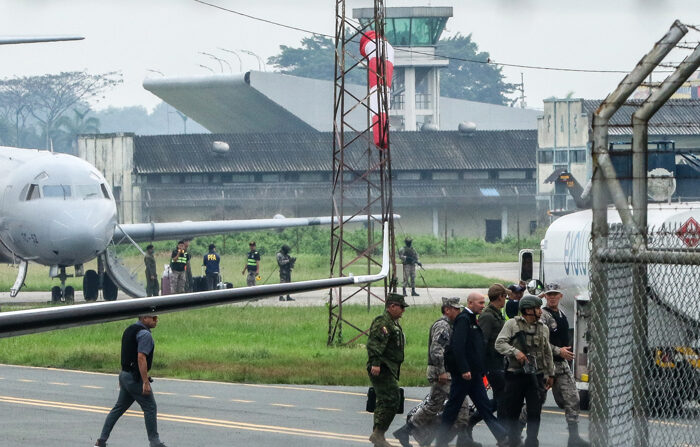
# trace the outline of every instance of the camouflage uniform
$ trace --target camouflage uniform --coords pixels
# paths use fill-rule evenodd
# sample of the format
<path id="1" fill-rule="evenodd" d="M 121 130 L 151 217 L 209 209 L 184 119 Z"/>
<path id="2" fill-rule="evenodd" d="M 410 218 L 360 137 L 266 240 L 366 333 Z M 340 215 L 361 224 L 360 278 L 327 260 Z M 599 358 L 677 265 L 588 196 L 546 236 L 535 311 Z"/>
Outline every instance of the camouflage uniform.
<path id="1" fill-rule="evenodd" d="M 430 392 L 412 415 L 409 422 L 415 427 L 410 432 L 421 445 L 429 445 L 433 438 L 440 423 L 440 415 L 448 398 L 451 384 L 449 379 L 445 384 L 439 383 L 438 379 L 440 375 L 447 372 L 445 366 L 445 349 L 449 346 L 452 334 L 452 324 L 447 317 L 443 316 L 434 323 L 430 329 L 428 357 L 427 377 L 431 387 Z M 469 419 L 469 407 L 468 398 L 464 400 L 455 425 L 455 429 L 461 429 L 467 426 Z"/>
<path id="2" fill-rule="evenodd" d="M 415 288 L 415 275 L 416 264 L 418 261 L 418 255 L 415 249 L 409 246 L 405 246 L 399 250 L 399 256 L 403 264 L 403 287 L 404 289 L 410 286 L 411 290 Z"/>
<path id="3" fill-rule="evenodd" d="M 147 293 L 147 296 L 158 296 L 159 294 L 158 274 L 156 268 L 156 262 L 153 254 L 147 252 L 144 257 L 144 261 L 146 269 L 146 281 L 147 285 L 146 289 Z"/>
<path id="4" fill-rule="evenodd" d="M 368 375 L 376 394 L 376 405 L 374 413 L 374 427 L 386 432 L 392 422 L 398 409 L 400 398 L 398 382 L 400 374 L 400 368 L 404 358 L 404 351 L 405 339 L 401 326 L 391 316 L 387 310 L 381 315 L 375 318 L 370 328 L 369 335 L 366 347 L 368 354 L 367 370 L 374 366 L 380 366 L 380 372 L 379 376 Z"/>

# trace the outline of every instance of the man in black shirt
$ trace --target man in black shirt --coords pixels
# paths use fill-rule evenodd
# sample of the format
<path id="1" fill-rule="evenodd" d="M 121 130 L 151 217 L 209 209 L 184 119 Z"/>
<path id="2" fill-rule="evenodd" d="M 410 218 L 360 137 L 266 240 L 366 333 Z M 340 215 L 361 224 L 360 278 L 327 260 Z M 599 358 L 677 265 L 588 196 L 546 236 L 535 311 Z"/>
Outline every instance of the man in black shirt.
<path id="1" fill-rule="evenodd" d="M 205 270 L 207 290 L 215 290 L 218 283 L 219 283 L 220 269 L 220 257 L 216 250 L 215 244 L 209 244 L 209 251 L 203 258 L 203 266 L 205 266 Z"/>
<path id="2" fill-rule="evenodd" d="M 121 370 L 119 377 L 120 393 L 115 405 L 107 416 L 100 436 L 96 442 L 94 447 L 105 447 L 111 432 L 118 419 L 127 411 L 134 401 L 138 402 L 143 411 L 148 438 L 151 447 L 167 447 L 161 442 L 157 429 L 157 409 L 151 386 L 151 380 L 148 375 L 152 362 L 154 350 L 154 342 L 150 330 L 156 327 L 158 320 L 158 315 L 149 314 L 139 317 L 138 321 L 127 328 L 123 333 L 121 351 Z"/>

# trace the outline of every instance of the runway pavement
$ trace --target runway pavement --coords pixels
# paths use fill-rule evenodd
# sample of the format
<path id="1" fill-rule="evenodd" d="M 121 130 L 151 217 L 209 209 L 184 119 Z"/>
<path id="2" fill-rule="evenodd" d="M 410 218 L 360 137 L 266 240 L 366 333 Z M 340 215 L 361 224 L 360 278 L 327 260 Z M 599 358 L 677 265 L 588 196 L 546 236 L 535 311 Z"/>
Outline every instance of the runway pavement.
<path id="1" fill-rule="evenodd" d="M 271 447 L 371 445 L 367 440 L 372 424 L 372 415 L 364 412 L 366 387 L 331 387 L 296 385 L 269 385 L 237 384 L 157 378 L 153 384 L 159 411 L 159 430 L 163 441 L 170 447 L 184 447 L 247 445 Z M 0 365 L 0 411 L 3 429 L 0 446 L 49 446 L 56 447 L 92 446 L 99 433 L 106 414 L 117 399 L 118 389 L 116 375 L 52 369 Z M 119 421 L 109 441 L 109 447 L 148 446 L 140 408 L 136 404 Z M 559 447 L 566 444 L 566 426 L 563 415 L 549 400 L 544 412 L 540 438 L 540 447 Z M 410 409 L 427 392 L 427 388 L 406 388 L 406 410 Z M 481 423 L 475 430 L 475 439 L 488 447 L 495 446 L 495 440 Z M 404 421 L 403 416 L 397 416 L 390 430 L 396 430 Z M 582 419 L 582 432 L 587 434 L 588 422 L 585 415 Z M 392 444 L 399 445 L 395 439 Z"/>

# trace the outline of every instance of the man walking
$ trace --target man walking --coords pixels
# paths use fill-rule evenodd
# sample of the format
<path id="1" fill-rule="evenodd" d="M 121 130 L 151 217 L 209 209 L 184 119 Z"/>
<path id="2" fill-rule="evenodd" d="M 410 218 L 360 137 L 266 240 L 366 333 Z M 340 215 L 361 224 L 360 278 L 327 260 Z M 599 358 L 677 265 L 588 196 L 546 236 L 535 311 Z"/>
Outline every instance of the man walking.
<path id="1" fill-rule="evenodd" d="M 296 258 L 289 255 L 291 248 L 286 244 L 281 247 L 280 252 L 276 253 L 276 258 L 279 269 L 280 283 L 291 283 L 291 272 L 294 267 L 296 260 Z M 295 301 L 289 294 L 286 297 L 286 301 Z M 278 301 L 285 301 L 285 296 L 280 296 Z"/>
<path id="2" fill-rule="evenodd" d="M 405 338 L 401 327 L 398 322 L 408 305 L 402 295 L 391 293 L 387 296 L 384 314 L 375 318 L 370 328 L 366 347 L 368 354 L 367 371 L 376 395 L 376 403 L 374 414 L 373 432 L 368 439 L 377 447 L 390 447 L 384 436 L 394 418 L 400 403 L 400 393 L 398 385 L 401 365 L 404 359 L 404 350 Z"/>
<path id="3" fill-rule="evenodd" d="M 422 266 L 418 259 L 418 255 L 416 251 L 412 246 L 412 240 L 410 237 L 405 239 L 405 246 L 399 250 L 399 256 L 403 264 L 403 295 L 407 296 L 406 289 L 410 284 L 411 292 L 412 290 L 411 296 L 419 296 L 415 289 L 415 269 L 416 265 L 423 267 Z"/>
<path id="4" fill-rule="evenodd" d="M 442 317 L 431 326 L 429 336 L 427 377 L 430 384 L 430 391 L 428 395 L 418 407 L 407 423 L 393 433 L 403 447 L 410 447 L 409 435 L 413 435 L 420 445 L 430 445 L 435 433 L 435 423 L 439 421 L 438 415 L 442 412 L 450 390 L 451 378 L 446 366 L 445 355 L 449 348 L 452 335 L 452 326 L 454 321 L 463 309 L 458 297 L 450 298 L 442 297 Z M 455 426 L 459 428 L 465 428 L 469 419 L 469 409 L 468 400 L 464 399 Z M 473 442 L 469 435 L 459 432 L 457 446 L 462 447 L 476 447 L 481 445 Z"/>
<path id="5" fill-rule="evenodd" d="M 174 294 L 184 293 L 186 289 L 187 275 L 187 267 L 189 263 L 190 256 L 185 249 L 185 242 L 181 240 L 178 242 L 177 247 L 171 254 L 171 287 Z"/>
<path id="6" fill-rule="evenodd" d="M 216 251 L 216 247 L 213 243 L 208 246 L 209 251 L 203 258 L 203 266 L 205 266 L 205 273 L 207 290 L 215 290 L 220 280 L 220 255 Z"/>
<path id="7" fill-rule="evenodd" d="M 159 291 L 158 276 L 156 268 L 156 262 L 154 256 L 154 248 L 152 244 L 149 244 L 146 248 L 146 253 L 144 257 L 144 262 L 146 269 L 146 289 L 148 297 L 155 296 L 159 296 Z"/>
<path id="8" fill-rule="evenodd" d="M 506 383 L 505 389 L 504 418 L 507 424 L 511 447 L 520 446 L 520 430 L 519 417 L 524 399 L 526 404 L 527 418 L 527 435 L 524 447 L 537 447 L 543 396 L 553 383 L 554 367 L 549 339 L 549 332 L 540 319 L 542 313 L 540 297 L 525 295 L 519 302 L 520 315 L 507 321 L 497 338 L 495 344 L 496 350 L 507 358 L 508 364 L 505 375 Z"/>
<path id="9" fill-rule="evenodd" d="M 488 290 L 489 303 L 480 316 L 478 322 L 483 334 L 486 345 L 485 360 L 485 364 L 487 371 L 486 375 L 493 393 L 498 420 L 503 422 L 503 407 L 505 384 L 504 361 L 504 356 L 495 350 L 495 342 L 506 321 L 503 315 L 502 310 L 506 302 L 508 296 L 507 289 L 501 284 L 495 283 Z M 474 425 L 483 419 L 480 413 L 476 412 L 470 419 L 467 431 L 471 435 L 472 430 Z"/>
<path id="10" fill-rule="evenodd" d="M 151 385 L 151 380 L 148 374 L 152 364 L 154 348 L 154 342 L 150 330 L 156 327 L 158 320 L 158 315 L 149 314 L 139 317 L 138 321 L 127 328 L 122 335 L 121 358 L 121 371 L 119 375 L 120 392 L 116 403 L 106 418 L 100 436 L 96 442 L 94 447 L 105 447 L 111 432 L 118 419 L 127 411 L 134 401 L 138 402 L 143 411 L 148 439 L 151 447 L 166 447 L 159 437 L 157 429 L 157 409 Z"/>
<path id="11" fill-rule="evenodd" d="M 255 282 L 260 273 L 260 255 L 256 248 L 256 242 L 252 240 L 249 244 L 249 251 L 247 255 L 247 262 L 242 272 L 244 275 L 247 269 L 247 274 L 246 283 L 248 287 L 255 286 Z"/>
<path id="12" fill-rule="evenodd" d="M 581 438 L 579 434 L 578 424 L 580 407 L 580 402 L 573 375 L 568 362 L 575 360 L 569 337 L 569 325 L 567 317 L 558 306 L 563 296 L 557 284 L 547 284 L 544 294 L 546 305 L 543 309 L 541 320 L 549 330 L 549 340 L 552 350 L 554 365 L 554 379 L 552 387 L 553 396 L 558 406 L 565 411 L 565 417 L 569 432 L 568 447 L 589 447 L 589 443 Z"/>
<path id="13" fill-rule="evenodd" d="M 450 347 L 454 362 L 450 369 L 452 380 L 449 397 L 442 416 L 442 422 L 436 443 L 436 447 L 445 447 L 453 436 L 452 427 L 465 398 L 468 394 L 495 438 L 499 447 L 507 444 L 506 431 L 499 423 L 493 414 L 483 381 L 483 376 L 486 372 L 485 359 L 485 345 L 483 333 L 477 322 L 477 315 L 481 313 L 485 306 L 485 299 L 481 294 L 471 293 L 467 299 L 467 306 L 455 320 L 453 334 Z"/>

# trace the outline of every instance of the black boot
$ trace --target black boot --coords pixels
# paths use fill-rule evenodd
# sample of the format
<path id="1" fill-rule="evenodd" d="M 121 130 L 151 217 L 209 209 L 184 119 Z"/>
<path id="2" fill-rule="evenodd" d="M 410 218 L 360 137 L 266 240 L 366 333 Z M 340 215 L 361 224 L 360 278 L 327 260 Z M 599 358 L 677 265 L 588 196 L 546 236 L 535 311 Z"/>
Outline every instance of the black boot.
<path id="1" fill-rule="evenodd" d="M 295 299 L 294 299 L 289 295 L 287 295 L 286 300 L 287 301 L 295 301 Z"/>
<path id="2" fill-rule="evenodd" d="M 409 437 L 413 426 L 410 422 L 405 424 L 397 430 L 393 432 L 393 436 L 399 441 L 402 447 L 411 447 L 410 441 Z"/>
<path id="3" fill-rule="evenodd" d="M 280 296 L 279 299 L 279 301 L 285 301 L 285 297 L 284 296 Z"/>
<path id="4" fill-rule="evenodd" d="M 403 287 L 403 295 L 404 297 L 407 296 L 406 289 L 407 288 Z"/>
<path id="5" fill-rule="evenodd" d="M 582 439 L 579 434 L 578 426 L 578 422 L 569 422 L 568 425 L 569 437 L 567 447 L 589 447 L 590 443 Z"/>
<path id="6" fill-rule="evenodd" d="M 412 291 L 411 296 L 421 296 L 416 292 L 415 288 L 412 288 Z"/>

